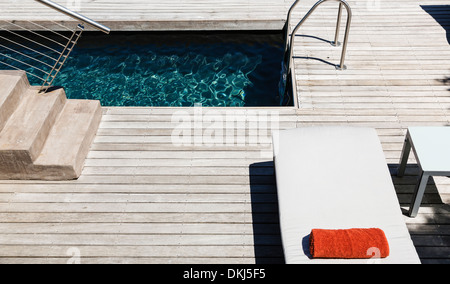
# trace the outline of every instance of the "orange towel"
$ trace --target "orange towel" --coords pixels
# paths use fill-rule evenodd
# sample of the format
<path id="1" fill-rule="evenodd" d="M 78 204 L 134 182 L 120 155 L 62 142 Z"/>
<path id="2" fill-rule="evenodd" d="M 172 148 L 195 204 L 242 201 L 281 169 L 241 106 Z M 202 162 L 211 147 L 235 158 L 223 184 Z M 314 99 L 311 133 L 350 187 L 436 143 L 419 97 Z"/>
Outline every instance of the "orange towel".
<path id="1" fill-rule="evenodd" d="M 373 257 L 384 258 L 389 255 L 389 246 L 385 234 L 381 229 L 375 228 L 369 229 L 358 229 L 334 230 L 312 229 L 309 240 L 310 252 L 313 258 L 332 258 L 355 259 L 368 259 Z"/>

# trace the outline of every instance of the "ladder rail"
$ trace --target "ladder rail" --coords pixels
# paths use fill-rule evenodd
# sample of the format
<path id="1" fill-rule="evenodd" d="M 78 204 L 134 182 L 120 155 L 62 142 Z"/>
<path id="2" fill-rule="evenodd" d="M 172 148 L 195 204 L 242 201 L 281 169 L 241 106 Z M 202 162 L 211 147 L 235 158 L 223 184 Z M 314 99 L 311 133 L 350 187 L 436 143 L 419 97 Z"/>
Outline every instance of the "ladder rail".
<path id="1" fill-rule="evenodd" d="M 284 27 L 285 37 L 284 36 L 285 42 L 285 53 L 288 52 L 289 44 L 290 25 L 292 14 L 294 11 L 297 5 L 299 4 L 300 0 L 296 0 L 292 5 L 289 10 L 287 16 L 286 22 Z"/>
<path id="2" fill-rule="evenodd" d="M 284 27 L 285 37 L 284 36 L 285 42 L 285 52 L 289 51 L 287 49 L 289 46 L 289 41 L 290 25 L 292 14 L 298 4 L 299 4 L 300 0 L 296 0 L 290 8 L 288 12 L 286 22 Z"/>
<path id="3" fill-rule="evenodd" d="M 340 64 L 336 66 L 337 69 L 342 70 L 346 69 L 345 64 L 344 66 L 345 60 L 347 47 L 351 23 L 352 21 L 352 12 L 351 8 L 348 3 L 344 0 L 321 0 L 316 3 L 308 12 L 296 26 L 292 32 L 291 36 L 289 41 L 289 34 L 290 24 L 292 13 L 296 7 L 300 0 L 296 0 L 292 6 L 289 11 L 285 28 L 287 33 L 286 40 L 285 52 L 289 55 L 286 61 L 287 67 L 287 71 L 290 72 L 290 67 L 293 56 L 293 48 L 295 41 L 295 36 L 300 28 L 304 23 L 314 12 L 319 6 L 326 2 L 332 1 L 339 2 L 339 9 L 337 21 L 337 25 L 335 34 L 335 38 L 331 45 L 339 46 L 339 40 L 338 42 L 340 28 L 341 24 L 342 12 L 344 6 L 347 12 L 347 20 L 346 27 L 342 49 Z"/>

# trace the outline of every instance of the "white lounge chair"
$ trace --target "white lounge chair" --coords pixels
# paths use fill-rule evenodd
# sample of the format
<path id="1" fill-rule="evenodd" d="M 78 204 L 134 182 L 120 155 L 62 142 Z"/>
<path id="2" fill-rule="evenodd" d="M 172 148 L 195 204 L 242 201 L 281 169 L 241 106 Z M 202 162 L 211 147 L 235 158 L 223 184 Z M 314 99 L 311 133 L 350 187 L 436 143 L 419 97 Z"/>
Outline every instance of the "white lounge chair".
<path id="1" fill-rule="evenodd" d="M 281 234 L 286 263 L 368 263 L 368 260 L 354 259 L 312 259 L 309 254 L 308 241 L 312 228 L 327 229 L 374 228 L 380 228 L 385 232 L 390 248 L 390 255 L 386 258 L 375 261 L 382 263 L 406 263 L 419 264 L 420 260 L 413 244 L 404 220 L 378 136 L 374 129 L 354 127 L 306 127 L 280 131 L 273 134 L 274 159 L 278 194 Z"/>

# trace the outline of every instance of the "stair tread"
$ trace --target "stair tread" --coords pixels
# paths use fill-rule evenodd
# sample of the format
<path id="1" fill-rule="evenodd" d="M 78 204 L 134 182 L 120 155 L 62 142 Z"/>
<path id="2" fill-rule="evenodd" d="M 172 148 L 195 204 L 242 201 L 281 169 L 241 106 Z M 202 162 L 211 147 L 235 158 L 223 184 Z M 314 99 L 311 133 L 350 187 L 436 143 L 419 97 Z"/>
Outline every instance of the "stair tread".
<path id="1" fill-rule="evenodd" d="M 2 70 L 0 73 L 0 131 L 1 131 L 9 118 L 19 104 L 23 93 L 28 86 L 28 81 L 25 72 L 15 72 L 13 73 L 8 71 Z"/>
<path id="2" fill-rule="evenodd" d="M 21 76 L 5 75 L 3 73 L 1 77 L 0 75 L 0 106 L 4 104 L 12 90 L 16 87 L 17 83 L 21 80 Z"/>
<path id="3" fill-rule="evenodd" d="M 94 137 L 98 127 L 98 123 L 92 128 L 93 120 L 97 119 L 99 123 L 101 115 L 101 107 L 99 101 L 73 100 L 67 100 L 65 105 L 54 125 L 40 154 L 34 162 L 35 166 L 61 166 L 78 167 L 78 164 L 83 161 L 85 157 L 80 157 L 81 148 L 85 147 L 86 155 L 92 141 L 87 141 L 89 136 Z"/>
<path id="4" fill-rule="evenodd" d="M 63 89 L 56 90 L 45 94 L 39 94 L 36 89 L 30 88 L 25 94 L 21 103 L 10 117 L 0 134 L 0 151 L 30 151 L 35 143 L 43 144 L 45 141 L 46 133 L 40 134 L 42 132 L 49 132 L 52 124 L 48 120 L 50 116 L 56 116 L 59 112 L 65 100 L 65 94 Z M 41 150 L 38 147 L 37 151 Z"/>
<path id="5" fill-rule="evenodd" d="M 0 179 L 35 180 L 64 180 L 75 179 L 80 176 L 86 158 L 98 129 L 102 115 L 102 109 L 99 101 L 75 100 L 67 100 L 64 89 L 60 88 L 46 93 L 39 93 L 39 87 L 30 86 L 25 72 L 13 71 L 0 71 Z"/>

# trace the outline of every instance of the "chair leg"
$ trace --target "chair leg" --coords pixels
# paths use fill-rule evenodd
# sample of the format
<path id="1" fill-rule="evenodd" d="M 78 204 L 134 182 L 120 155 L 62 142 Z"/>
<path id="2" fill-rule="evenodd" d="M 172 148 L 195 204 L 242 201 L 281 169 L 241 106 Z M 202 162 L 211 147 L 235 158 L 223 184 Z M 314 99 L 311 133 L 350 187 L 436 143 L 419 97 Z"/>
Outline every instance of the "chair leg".
<path id="1" fill-rule="evenodd" d="M 422 202 L 422 201 L 428 181 L 429 177 L 429 175 L 424 173 L 425 172 L 421 171 L 418 183 L 417 183 L 413 198 L 410 206 L 409 213 L 408 215 L 413 218 L 417 216 L 419 208 Z"/>
<path id="2" fill-rule="evenodd" d="M 403 176 L 405 172 L 408 159 L 410 154 L 411 148 L 411 144 L 409 140 L 408 135 L 405 139 L 405 140 L 401 156 L 400 163 L 399 168 L 398 166 L 397 176 L 401 177 Z"/>

